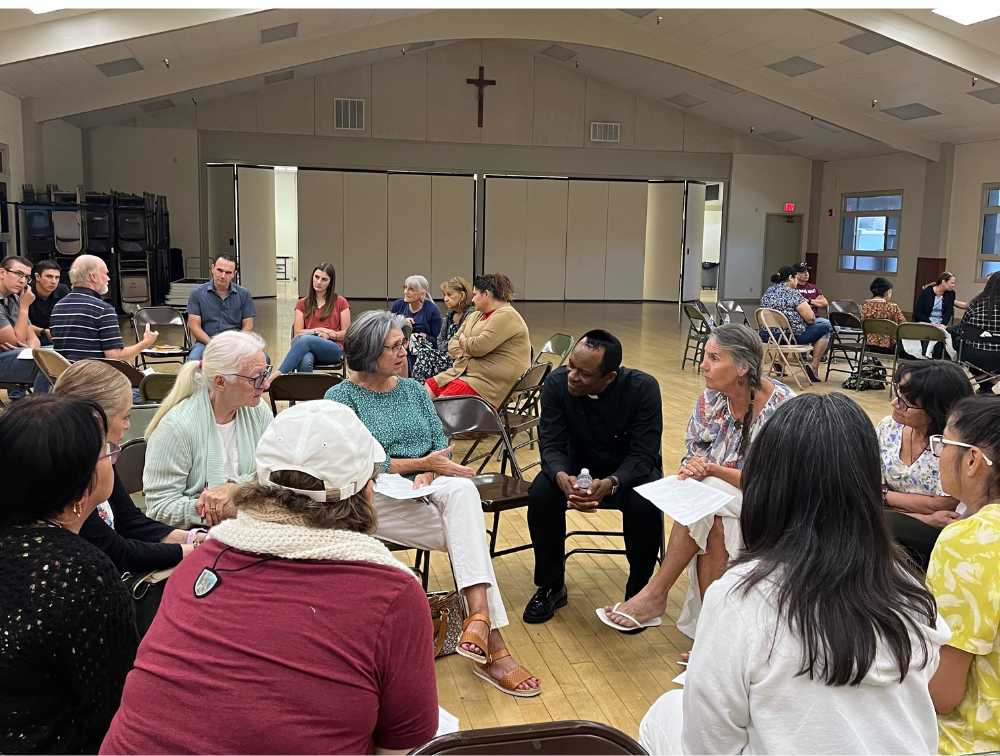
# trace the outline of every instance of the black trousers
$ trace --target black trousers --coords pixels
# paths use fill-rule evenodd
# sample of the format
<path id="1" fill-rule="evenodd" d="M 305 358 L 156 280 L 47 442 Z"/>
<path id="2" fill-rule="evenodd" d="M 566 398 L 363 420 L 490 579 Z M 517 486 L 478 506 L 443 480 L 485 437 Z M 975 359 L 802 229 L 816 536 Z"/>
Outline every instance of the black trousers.
<path id="1" fill-rule="evenodd" d="M 941 530 L 903 513 L 885 509 L 886 520 L 893 537 L 909 554 L 914 561 L 926 572 L 933 549 Z"/>
<path id="2" fill-rule="evenodd" d="M 559 589 L 564 583 L 564 563 L 567 503 L 565 495 L 546 473 L 540 472 L 530 487 L 527 518 L 535 556 L 534 580 L 537 587 Z M 623 487 L 612 497 L 607 497 L 598 507 L 602 509 L 616 509 L 622 511 L 626 557 L 629 564 L 629 575 L 624 596 L 629 598 L 643 588 L 653 574 L 662 538 L 663 526 L 662 512 L 649 501 L 628 488 Z M 641 479 L 635 486 L 650 481 Z"/>

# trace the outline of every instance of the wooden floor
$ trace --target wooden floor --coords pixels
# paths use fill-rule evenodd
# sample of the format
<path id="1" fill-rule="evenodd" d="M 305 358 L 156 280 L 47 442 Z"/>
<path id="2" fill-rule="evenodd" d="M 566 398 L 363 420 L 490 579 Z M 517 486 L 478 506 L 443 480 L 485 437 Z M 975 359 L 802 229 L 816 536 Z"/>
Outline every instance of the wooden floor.
<path id="1" fill-rule="evenodd" d="M 534 699 L 516 699 L 496 691 L 472 675 L 472 663 L 456 655 L 436 662 L 440 704 L 459 718 L 463 729 L 570 719 L 585 719 L 608 723 L 636 737 L 640 718 L 659 695 L 673 687 L 671 680 L 683 669 L 676 664 L 680 653 L 690 648 L 690 642 L 674 625 L 686 587 L 686 576 L 672 591 L 664 624 L 636 636 L 621 635 L 598 622 L 594 608 L 621 600 L 627 574 L 624 556 L 575 555 L 567 563 L 568 604 L 546 625 L 525 625 L 519 620 L 524 606 L 533 592 L 531 550 L 497 558 L 493 563 L 512 624 L 502 632 L 514 656 L 542 680 L 543 693 Z M 676 305 L 608 303 L 515 303 L 528 324 L 536 349 L 555 331 L 577 335 L 597 326 L 614 332 L 624 344 L 624 365 L 652 373 L 660 383 L 664 412 L 663 455 L 666 471 L 674 471 L 683 452 L 683 433 L 696 398 L 704 384 L 690 363 L 684 372 L 679 369 L 682 338 Z M 286 352 L 294 296 L 290 287 L 276 300 L 257 300 L 259 328 L 273 357 Z M 504 547 L 529 541 L 524 509 L 503 515 L 499 541 Z M 615 511 L 590 515 L 571 513 L 568 525 L 590 529 L 619 530 L 621 517 Z M 876 422 L 888 412 L 888 394 L 884 392 L 850 393 Z M 450 589 L 453 584 L 446 554 L 433 555 L 431 589 Z M 353 313 L 384 306 L 383 302 L 352 302 Z M 612 539 L 577 538 L 580 544 L 616 546 Z M 835 381 L 808 390 L 824 392 L 838 389 L 843 373 Z M 526 449 L 524 460 L 535 454 Z"/>

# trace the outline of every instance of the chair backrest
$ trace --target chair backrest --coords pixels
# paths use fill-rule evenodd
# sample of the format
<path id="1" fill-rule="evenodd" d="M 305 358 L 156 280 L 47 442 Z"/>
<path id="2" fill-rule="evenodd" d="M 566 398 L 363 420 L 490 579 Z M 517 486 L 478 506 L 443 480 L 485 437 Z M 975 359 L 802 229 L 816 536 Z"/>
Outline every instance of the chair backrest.
<path id="1" fill-rule="evenodd" d="M 547 362 L 543 362 L 528 367 L 510 390 L 507 396 L 500 404 L 500 408 L 519 413 L 523 412 L 532 404 L 539 393 L 546 378 L 553 366 Z"/>
<path id="2" fill-rule="evenodd" d="M 129 429 L 125 433 L 123 439 L 125 443 L 138 439 L 142 439 L 150 422 L 155 414 L 160 409 L 160 404 L 139 404 L 134 405 L 128 416 L 130 425 Z"/>
<path id="3" fill-rule="evenodd" d="M 897 328 L 897 324 L 892 320 L 877 318 L 869 318 L 862 320 L 862 330 L 865 335 L 875 335 L 888 336 L 892 338 L 896 338 Z"/>
<path id="4" fill-rule="evenodd" d="M 788 319 L 786 315 L 780 311 L 772 308 L 760 307 L 755 312 L 755 317 L 757 322 L 758 328 L 769 332 L 773 329 L 778 329 L 784 332 L 790 331 L 791 327 Z"/>
<path id="5" fill-rule="evenodd" d="M 134 388 L 139 388 L 145 375 L 142 371 L 126 362 L 122 360 L 110 358 L 86 358 L 93 360 L 103 362 L 113 367 L 128 378 Z"/>
<path id="6" fill-rule="evenodd" d="M 897 340 L 913 340 L 930 341 L 946 343 L 947 339 L 947 335 L 946 331 L 928 323 L 905 322 L 898 325 L 896 333 Z"/>
<path id="7" fill-rule="evenodd" d="M 534 358 L 533 363 L 537 364 L 544 360 L 552 365 L 553 369 L 562 365 L 568 357 L 574 346 L 575 342 L 571 335 L 563 333 L 554 333 L 545 343 L 539 352 Z"/>
<path id="8" fill-rule="evenodd" d="M 647 754 L 640 744 L 624 733 L 607 725 L 588 721 L 558 721 L 551 722 L 462 731 L 439 736 L 410 753 L 415 755 L 448 754 L 476 756 L 494 754 L 501 756 L 527 754 L 535 756 L 564 756 L 570 754 L 589 756 L 600 754 Z"/>
<path id="9" fill-rule="evenodd" d="M 510 459 L 513 470 L 518 478 L 522 478 L 522 471 L 517 463 L 511 443 L 499 414 L 487 401 L 477 396 L 460 396 L 456 397 L 442 397 L 434 400 L 433 404 L 442 424 L 445 435 L 450 438 L 456 435 L 468 436 L 498 436 Z"/>
<path id="10" fill-rule="evenodd" d="M 853 313 L 837 311 L 835 312 L 831 310 L 829 317 L 832 325 L 836 328 L 846 328 L 862 330 L 862 322 L 860 318 Z"/>
<path id="11" fill-rule="evenodd" d="M 152 373 L 144 375 L 139 387 L 140 394 L 144 402 L 150 402 L 157 403 L 162 402 L 173 387 L 177 377 L 176 374 L 162 373 Z"/>
<path id="12" fill-rule="evenodd" d="M 144 438 L 132 440 L 123 445 L 118 459 L 115 465 L 116 475 L 123 485 L 127 493 L 132 494 L 143 490 L 143 474 L 147 442 Z"/>
<path id="13" fill-rule="evenodd" d="M 326 391 L 342 381 L 342 377 L 325 373 L 292 373 L 278 376 L 271 382 L 268 392 L 273 412 L 277 414 L 276 401 L 287 401 L 291 406 L 299 401 L 306 401 L 323 399 Z"/>
<path id="14" fill-rule="evenodd" d="M 851 313 L 861 320 L 861 314 L 860 305 L 854 300 L 833 300 L 829 302 L 829 313 Z"/>
<path id="15" fill-rule="evenodd" d="M 58 378 L 71 364 L 66 358 L 54 350 L 47 349 L 36 348 L 32 350 L 32 356 L 38 368 L 48 379 L 53 385 Z"/>
<path id="16" fill-rule="evenodd" d="M 191 340 L 186 320 L 182 312 L 172 307 L 166 306 L 151 306 L 149 307 L 139 307 L 132 315 L 132 323 L 137 340 L 141 338 L 147 324 L 154 330 L 159 331 L 161 336 L 160 340 L 164 343 L 170 343 L 170 337 L 166 334 L 172 331 L 183 339 L 182 348 L 188 350 L 191 346 Z"/>
<path id="17" fill-rule="evenodd" d="M 705 313 L 697 306 L 692 304 L 683 304 L 683 310 L 688 319 L 692 328 L 700 332 L 706 332 L 711 330 L 711 324 Z"/>

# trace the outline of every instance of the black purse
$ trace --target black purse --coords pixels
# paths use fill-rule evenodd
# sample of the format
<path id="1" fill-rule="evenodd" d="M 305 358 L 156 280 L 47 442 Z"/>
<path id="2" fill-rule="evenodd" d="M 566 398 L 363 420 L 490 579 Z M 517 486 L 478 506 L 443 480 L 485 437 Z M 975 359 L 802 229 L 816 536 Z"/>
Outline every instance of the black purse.
<path id="1" fill-rule="evenodd" d="M 127 572 L 122 575 L 122 580 L 132 597 L 135 611 L 136 626 L 140 640 L 144 637 L 155 617 L 162 598 L 167 581 L 172 572 L 173 568 L 139 574 Z"/>

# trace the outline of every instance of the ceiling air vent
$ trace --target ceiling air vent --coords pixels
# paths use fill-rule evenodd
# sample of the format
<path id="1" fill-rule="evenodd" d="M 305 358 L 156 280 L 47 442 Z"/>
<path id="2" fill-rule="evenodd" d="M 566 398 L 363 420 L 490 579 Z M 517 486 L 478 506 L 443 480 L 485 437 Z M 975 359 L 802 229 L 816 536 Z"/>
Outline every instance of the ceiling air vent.
<path id="1" fill-rule="evenodd" d="M 97 68 L 107 77 L 115 77 L 140 71 L 144 68 L 136 58 L 126 58 L 124 59 L 97 64 Z"/>
<path id="2" fill-rule="evenodd" d="M 638 9 L 635 8 L 631 9 L 621 9 L 624 13 L 628 14 L 637 18 L 643 18 L 651 13 L 652 13 L 653 9 Z"/>
<path id="3" fill-rule="evenodd" d="M 334 128 L 340 130 L 365 131 L 365 99 L 334 98 Z"/>
<path id="4" fill-rule="evenodd" d="M 796 77 L 825 67 L 815 62 L 800 56 L 794 56 L 784 60 L 769 64 L 766 67 L 790 77 Z"/>
<path id="5" fill-rule="evenodd" d="M 668 98 L 665 98 L 666 101 L 683 108 L 691 108 L 703 104 L 708 101 L 686 92 L 683 92 Z"/>
<path id="6" fill-rule="evenodd" d="M 991 104 L 1000 104 L 1000 87 L 994 87 L 987 89 L 982 89 L 972 92 L 968 92 L 968 94 Z"/>
<path id="7" fill-rule="evenodd" d="M 169 99 L 162 99 L 138 104 L 145 113 L 152 113 L 164 111 L 174 107 L 174 103 Z"/>
<path id="8" fill-rule="evenodd" d="M 292 38 L 298 36 L 298 23 L 296 22 L 260 30 L 260 40 L 261 44 L 265 44 Z"/>
<path id="9" fill-rule="evenodd" d="M 590 141 L 596 143 L 610 143 L 615 144 L 620 143 L 620 134 L 621 122 L 601 122 L 595 121 L 590 123 Z"/>
<path id="10" fill-rule="evenodd" d="M 573 50 L 557 44 L 553 44 L 541 51 L 541 54 L 559 61 L 565 62 L 577 56 L 577 52 Z"/>
<path id="11" fill-rule="evenodd" d="M 878 34 L 871 32 L 864 32 L 840 41 L 840 44 L 859 52 L 869 55 L 896 46 L 896 42 Z"/>
<path id="12" fill-rule="evenodd" d="M 883 109 L 881 112 L 888 114 L 902 120 L 911 120 L 943 114 L 941 112 L 920 103 L 911 103 L 909 104 Z"/>

